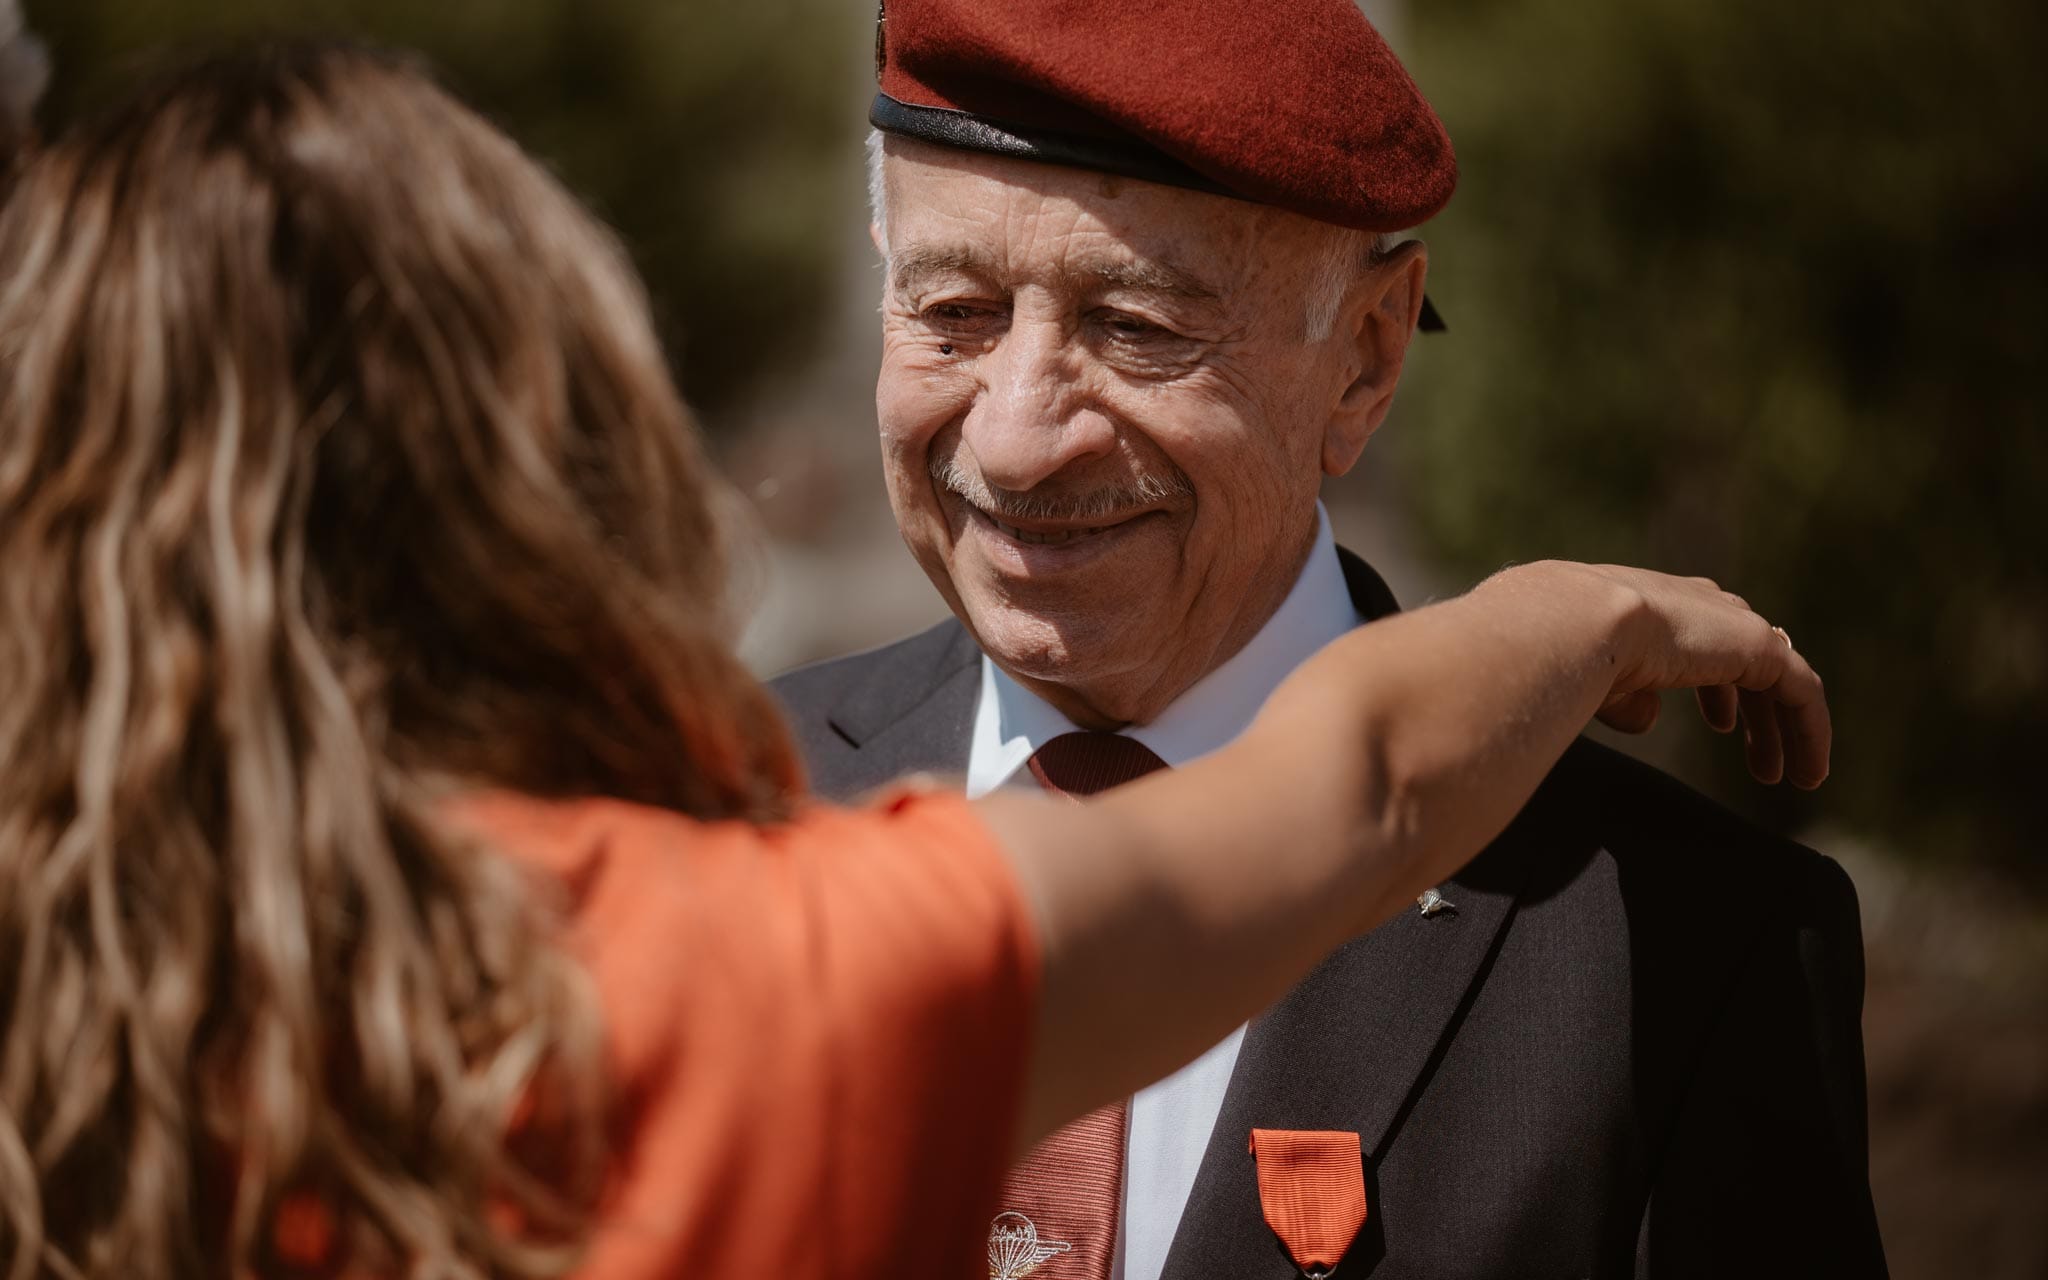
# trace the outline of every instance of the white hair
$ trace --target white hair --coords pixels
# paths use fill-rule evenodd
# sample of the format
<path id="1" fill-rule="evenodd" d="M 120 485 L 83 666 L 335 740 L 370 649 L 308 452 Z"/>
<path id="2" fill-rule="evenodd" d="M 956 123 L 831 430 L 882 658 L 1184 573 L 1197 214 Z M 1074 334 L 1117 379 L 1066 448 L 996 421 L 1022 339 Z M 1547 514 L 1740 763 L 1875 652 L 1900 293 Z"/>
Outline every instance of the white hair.
<path id="1" fill-rule="evenodd" d="M 876 231 L 876 239 L 886 259 L 888 247 L 884 161 L 886 150 L 886 137 L 879 129 L 871 129 L 865 142 L 867 189 L 871 221 Z"/>
<path id="2" fill-rule="evenodd" d="M 1319 342 L 1329 337 L 1348 291 L 1365 270 L 1382 260 L 1399 242 L 1399 236 L 1329 226 L 1322 251 L 1304 294 L 1305 325 L 1308 341 Z M 871 220 L 876 230 L 876 239 L 886 260 L 889 247 L 884 163 L 888 138 L 878 129 L 871 129 L 865 142 L 867 187 Z"/>
<path id="3" fill-rule="evenodd" d="M 1391 233 L 1378 233 L 1331 226 L 1305 292 L 1304 315 L 1307 340 L 1318 343 L 1330 336 L 1349 289 L 1368 269 L 1383 260 L 1399 244 L 1399 237 Z"/>

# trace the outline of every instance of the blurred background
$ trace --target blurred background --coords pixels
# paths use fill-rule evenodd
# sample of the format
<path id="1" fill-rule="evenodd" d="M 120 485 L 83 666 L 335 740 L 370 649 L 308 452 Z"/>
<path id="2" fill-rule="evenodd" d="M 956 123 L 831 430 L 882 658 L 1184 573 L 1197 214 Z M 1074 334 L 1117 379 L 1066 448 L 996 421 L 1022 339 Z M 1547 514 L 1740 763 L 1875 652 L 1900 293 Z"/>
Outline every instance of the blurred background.
<path id="1" fill-rule="evenodd" d="M 1895 1275 L 2042 1278 L 2048 1270 L 2048 787 L 2033 752 L 2048 721 L 2048 452 L 2040 381 L 2048 305 L 2048 167 L 2038 128 L 2048 116 L 2048 9 L 2032 0 L 1794 5 L 1778 0 L 1385 0 L 1366 3 L 1447 123 L 1462 158 L 1459 196 L 1429 229 L 1432 292 L 1452 330 L 1417 344 L 1395 413 L 1356 472 L 1326 493 L 1340 539 L 1378 564 L 1408 603 L 1456 591 L 1506 562 L 1552 556 L 1627 561 L 1722 579 L 1787 628 L 1828 678 L 1839 734 L 1834 778 L 1817 797 L 1747 785 L 1736 752 L 1679 716 L 1626 747 L 1843 861 L 1858 883 L 1866 931 L 1873 1184 Z M 157 52 L 255 32 L 346 34 L 414 48 L 618 226 L 653 289 L 682 383 L 758 512 L 763 537 L 747 651 L 762 672 L 892 639 L 944 613 L 897 540 L 878 480 L 872 412 L 878 270 L 866 240 L 860 148 L 872 72 L 872 0 L 295 0 L 25 0 L 58 68 L 44 118 L 54 128 L 137 76 Z"/>

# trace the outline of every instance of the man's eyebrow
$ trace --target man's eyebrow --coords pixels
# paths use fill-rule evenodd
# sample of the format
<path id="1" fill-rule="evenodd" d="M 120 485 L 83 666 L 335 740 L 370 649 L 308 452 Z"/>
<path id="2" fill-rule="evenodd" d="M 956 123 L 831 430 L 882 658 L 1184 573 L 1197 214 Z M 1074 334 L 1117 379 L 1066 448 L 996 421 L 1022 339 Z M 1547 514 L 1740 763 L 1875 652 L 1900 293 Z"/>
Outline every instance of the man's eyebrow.
<path id="1" fill-rule="evenodd" d="M 1214 301 L 1222 296 L 1221 291 L 1193 274 L 1170 264 L 1154 260 L 1119 260 L 1089 264 L 1083 268 L 1086 274 L 1109 286 L 1172 296 L 1197 301 Z"/>
<path id="2" fill-rule="evenodd" d="M 1074 272 L 1106 287 L 1153 293 L 1197 301 L 1215 301 L 1222 296 L 1221 291 L 1194 274 L 1168 263 L 1152 260 L 1117 259 L 1079 263 Z M 992 281 L 999 275 L 993 258 L 973 248 L 914 244 L 891 256 L 889 270 L 893 287 L 911 293 L 938 277 L 961 275 Z"/>
<path id="3" fill-rule="evenodd" d="M 974 249 L 923 245 L 913 245 L 891 255 L 888 262 L 889 277 L 894 288 L 912 292 L 936 277 L 963 274 L 986 279 L 995 275 L 993 260 Z"/>

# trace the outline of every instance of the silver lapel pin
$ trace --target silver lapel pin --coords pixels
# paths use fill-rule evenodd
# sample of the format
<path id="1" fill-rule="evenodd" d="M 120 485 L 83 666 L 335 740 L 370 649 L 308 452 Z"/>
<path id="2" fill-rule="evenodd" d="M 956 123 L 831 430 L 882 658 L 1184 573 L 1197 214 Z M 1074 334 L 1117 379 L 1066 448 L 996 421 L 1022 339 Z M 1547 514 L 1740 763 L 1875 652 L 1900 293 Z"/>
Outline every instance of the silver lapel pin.
<path id="1" fill-rule="evenodd" d="M 1456 911 L 1455 905 L 1443 896 L 1438 888 L 1430 888 L 1423 893 L 1416 899 L 1422 917 L 1431 918 L 1444 911 Z"/>

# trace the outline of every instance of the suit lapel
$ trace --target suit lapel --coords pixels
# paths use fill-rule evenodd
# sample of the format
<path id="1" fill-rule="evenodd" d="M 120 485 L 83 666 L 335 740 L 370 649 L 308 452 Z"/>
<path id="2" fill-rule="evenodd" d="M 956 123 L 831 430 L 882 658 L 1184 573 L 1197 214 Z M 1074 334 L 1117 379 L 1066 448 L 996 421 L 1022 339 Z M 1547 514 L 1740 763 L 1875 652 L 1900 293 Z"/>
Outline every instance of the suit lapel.
<path id="1" fill-rule="evenodd" d="M 828 713 L 828 722 L 856 751 L 852 788 L 872 788 L 912 773 L 959 774 L 964 770 L 980 683 L 979 652 L 965 629 L 951 619 L 882 654 L 873 672 Z"/>
<path id="2" fill-rule="evenodd" d="M 1198 1175 L 1164 1267 L 1162 1280 L 1295 1274 L 1261 1215 L 1255 1167 L 1246 1145 L 1252 1127 L 1358 1132 L 1366 1155 L 1369 1217 L 1346 1270 L 1359 1275 L 1359 1255 L 1373 1256 L 1381 1209 L 1372 1168 L 1396 1135 L 1411 1098 L 1426 1083 L 1439 1049 L 1454 1035 L 1469 991 L 1483 978 L 1529 868 L 1522 843 L 1503 838 L 1443 889 L 1455 909 L 1426 919 L 1414 908 L 1342 948 L 1249 1027 Z"/>
<path id="3" fill-rule="evenodd" d="M 1344 1270 L 1360 1275 L 1380 1250 L 1378 1188 L 1372 1170 L 1461 1019 L 1467 995 L 1486 970 L 1529 870 L 1529 841 L 1511 831 L 1443 888 L 1454 909 L 1425 919 L 1415 908 L 1343 947 L 1248 1029 L 1210 1141 L 1161 1275 L 1163 1280 L 1205 1280 L 1209 1277 L 1293 1276 L 1296 1272 L 1262 1217 L 1255 1166 L 1246 1146 L 1252 1127 L 1358 1132 L 1367 1163 L 1368 1220 Z M 1354 605 L 1370 620 L 1397 610 L 1393 598 L 1376 573 L 1354 556 L 1339 550 Z"/>

